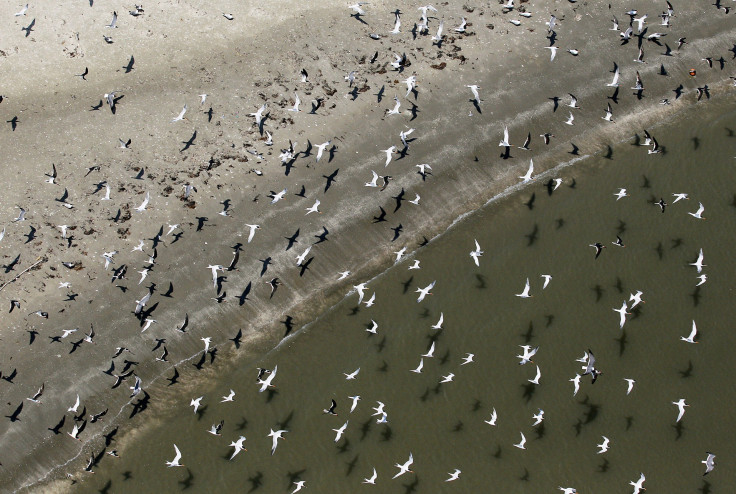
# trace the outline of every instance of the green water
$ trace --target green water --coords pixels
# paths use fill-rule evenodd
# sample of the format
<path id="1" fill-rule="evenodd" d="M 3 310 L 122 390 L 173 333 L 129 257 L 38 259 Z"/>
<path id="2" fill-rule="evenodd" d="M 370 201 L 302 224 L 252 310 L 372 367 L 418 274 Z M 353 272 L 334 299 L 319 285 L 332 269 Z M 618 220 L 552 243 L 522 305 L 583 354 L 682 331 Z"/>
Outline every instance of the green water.
<path id="1" fill-rule="evenodd" d="M 355 310 L 358 295 L 352 295 L 256 363 L 265 368 L 279 367 L 272 391 L 259 393 L 254 366 L 246 366 L 175 398 L 159 424 L 130 442 L 117 459 L 105 456 L 95 470 L 74 486 L 78 492 L 292 492 L 294 480 L 306 480 L 304 492 L 338 493 L 355 492 L 556 492 L 558 486 L 577 488 L 580 493 L 632 492 L 629 483 L 645 473 L 648 492 L 730 492 L 736 484 L 731 406 L 736 402 L 730 354 L 734 344 L 733 264 L 729 246 L 736 220 L 734 167 L 736 111 L 710 108 L 696 119 L 651 129 L 667 153 L 648 156 L 646 148 L 624 143 L 614 146 L 613 158 L 593 157 L 556 171 L 564 183 L 550 195 L 541 180 L 478 211 L 414 254 L 422 269 L 408 271 L 413 259 L 405 260 L 369 284 L 366 298 L 376 291 L 376 305 Z M 582 365 L 574 360 L 591 348 L 603 374 L 594 385 L 586 375 L 575 397 L 571 381 Z M 614 310 L 639 289 L 644 299 L 620 330 Z M 519 365 L 516 356 L 524 344 L 540 347 L 534 361 L 542 372 L 539 386 L 529 383 L 536 371 L 535 364 Z M 702 247 L 708 281 L 698 289 L 694 262 Z M 272 457 L 269 428 L 289 430 Z M 378 400 L 385 403 L 389 423 L 377 424 L 372 414 Z M 245 450 L 230 462 L 230 442 L 246 435 Z M 418 304 L 415 289 L 437 280 L 433 294 Z M 706 450 L 717 454 L 715 471 L 703 478 Z M 167 468 L 164 462 L 174 457 L 174 442 L 181 449 L 183 468 Z M 203 394 L 206 409 L 199 417 L 193 413 L 188 401 Z M 391 479 L 412 452 L 414 473 Z M 424 358 L 423 373 L 412 373 L 433 340 L 436 346 L 433 358 Z M 477 268 L 469 256 L 476 238 L 484 251 Z M 682 398 L 690 405 L 678 427 L 675 401 Z M 696 345 L 679 340 L 689 334 L 694 319 L 699 330 Z M 610 451 L 598 455 L 596 446 L 605 434 L 610 440 Z M 206 430 L 223 419 L 222 437 L 213 436 Z M 322 413 L 333 398 L 338 404 L 336 417 Z M 608 246 L 596 261 L 591 244 L 597 242 Z M 545 421 L 534 428 L 532 414 L 543 408 Z M 378 474 L 375 487 L 361 483 L 375 468 Z M 692 217 L 699 201 L 705 206 L 704 221 Z M 334 431 L 348 420 L 344 436 L 336 444 Z M 651 201 L 662 197 L 670 204 L 664 213 Z M 496 427 L 485 423 L 494 407 L 499 415 Z M 673 193 L 688 192 L 690 199 L 673 204 Z M 237 392 L 233 403 L 219 403 L 231 388 Z M 532 298 L 518 297 L 528 277 Z M 522 431 L 527 439 L 525 451 L 514 447 Z M 456 482 L 444 482 L 456 467 L 462 472 Z M 613 194 L 624 186 L 630 195 L 618 201 Z M 373 319 L 379 324 L 375 336 L 365 331 Z M 354 394 L 361 397 L 355 412 L 348 413 Z M 553 276 L 549 286 L 542 291 L 542 273 Z M 637 380 L 627 397 L 625 377 Z M 475 354 L 473 363 L 460 365 L 467 352 Z M 346 380 L 344 374 L 359 369 L 356 380 Z M 611 245 L 619 234 L 627 247 Z M 444 313 L 442 330 L 431 328 Z M 453 382 L 438 382 L 452 372 Z"/>

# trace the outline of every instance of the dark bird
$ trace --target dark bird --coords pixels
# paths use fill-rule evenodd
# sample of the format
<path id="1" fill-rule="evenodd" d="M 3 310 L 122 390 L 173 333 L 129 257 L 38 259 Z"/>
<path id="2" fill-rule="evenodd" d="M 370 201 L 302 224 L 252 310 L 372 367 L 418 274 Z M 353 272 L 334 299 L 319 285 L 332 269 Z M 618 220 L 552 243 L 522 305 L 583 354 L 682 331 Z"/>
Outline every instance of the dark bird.
<path id="1" fill-rule="evenodd" d="M 600 243 L 601 242 L 597 242 L 594 244 L 590 244 L 590 246 L 595 248 L 596 249 L 595 258 L 596 260 L 598 258 L 602 251 L 605 247 L 606 246 Z"/>
<path id="2" fill-rule="evenodd" d="M 271 280 L 265 283 L 269 284 L 271 286 L 271 290 L 270 297 L 268 298 L 272 298 L 277 288 L 281 283 L 278 277 L 276 277 Z"/>
<path id="3" fill-rule="evenodd" d="M 400 192 L 397 196 L 393 196 L 392 198 L 396 200 L 396 206 L 394 210 L 394 214 L 400 208 L 404 199 L 405 191 L 403 187 L 402 188 Z"/>
<path id="4" fill-rule="evenodd" d="M 335 411 L 336 407 L 337 409 L 337 404 L 335 400 L 333 399 L 332 398 L 331 403 L 331 404 L 329 408 L 323 410 L 323 413 L 333 415 L 338 415 Z"/>
<path id="5" fill-rule="evenodd" d="M 394 236 L 392 240 L 392 242 L 398 239 L 403 229 L 403 228 L 402 224 L 400 224 L 396 227 L 390 229 L 393 231 L 394 231 Z"/>
<path id="6" fill-rule="evenodd" d="M 6 122 L 11 124 L 12 131 L 15 131 L 17 127 L 17 122 L 18 124 L 19 120 L 17 116 L 15 116 L 10 120 L 6 121 Z"/>
<path id="7" fill-rule="evenodd" d="M 660 198 L 660 200 L 654 203 L 657 205 L 661 208 L 661 211 L 663 214 L 667 205 L 663 198 Z"/>
<path id="8" fill-rule="evenodd" d="M 81 74 L 77 74 L 76 76 L 81 78 L 86 81 L 86 76 L 87 76 L 89 72 L 88 67 L 85 67 L 85 69 L 83 73 Z"/>

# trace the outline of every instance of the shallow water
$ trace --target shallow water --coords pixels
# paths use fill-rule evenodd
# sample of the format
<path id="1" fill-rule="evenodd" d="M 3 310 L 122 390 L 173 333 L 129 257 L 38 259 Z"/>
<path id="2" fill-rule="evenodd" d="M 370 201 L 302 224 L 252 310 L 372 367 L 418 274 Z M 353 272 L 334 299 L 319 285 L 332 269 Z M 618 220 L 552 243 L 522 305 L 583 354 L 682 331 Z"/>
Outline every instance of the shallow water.
<path id="1" fill-rule="evenodd" d="M 94 472 L 75 485 L 75 492 L 175 492 L 292 492 L 294 480 L 306 480 L 305 492 L 474 492 L 554 492 L 558 486 L 576 487 L 581 492 L 626 492 L 643 471 L 650 492 L 727 492 L 736 482 L 736 473 L 728 466 L 736 451 L 731 438 L 730 405 L 736 401 L 729 352 L 736 339 L 729 327 L 734 316 L 728 243 L 736 221 L 733 178 L 736 108 L 719 109 L 712 105 L 693 119 L 650 129 L 667 151 L 657 156 L 629 142 L 614 146 L 611 158 L 593 157 L 557 171 L 564 183 L 550 195 L 540 179 L 521 191 L 485 206 L 415 253 L 422 269 L 408 270 L 414 259 L 406 259 L 369 284 L 366 298 L 376 292 L 376 305 L 356 309 L 357 295 L 351 295 L 273 351 L 257 359 L 256 365 L 270 369 L 279 365 L 274 388 L 259 394 L 253 362 L 171 398 L 172 410 L 159 412 L 161 420 L 128 443 L 117 460 L 105 455 Z M 586 375 L 575 397 L 570 379 L 582 370 L 577 358 L 591 348 L 603 374 L 594 385 Z M 617 308 L 638 289 L 645 300 L 619 330 Z M 533 363 L 518 366 L 519 345 L 540 346 Z M 694 261 L 702 247 L 708 281 L 698 289 Z M 272 457 L 269 428 L 289 430 Z M 245 451 L 230 462 L 230 442 L 246 435 Z M 377 401 L 385 403 L 389 423 L 377 424 L 372 414 Z M 716 454 L 716 470 L 703 479 L 706 450 Z M 677 427 L 675 401 L 682 397 L 691 405 Z M 167 468 L 164 463 L 174 457 L 174 442 L 181 449 L 183 468 Z M 412 452 L 414 473 L 391 479 Z M 431 295 L 418 304 L 415 289 L 438 281 Z M 206 409 L 195 416 L 188 401 L 203 394 Z M 434 340 L 434 358 L 425 358 L 422 374 L 411 373 Z M 476 238 L 484 251 L 477 268 L 469 256 Z M 696 321 L 699 345 L 681 342 Z M 378 476 L 375 488 L 361 484 L 375 466 Z M 220 438 L 207 433 L 210 425 L 225 420 Z M 602 455 L 595 452 L 604 435 L 610 439 L 610 450 Z M 543 424 L 534 428 L 532 416 L 541 407 L 545 412 Z M 597 260 L 590 245 L 596 241 L 608 246 Z M 704 221 L 692 217 L 699 201 L 705 206 Z M 664 213 L 651 201 L 663 197 L 670 204 Z M 336 444 L 334 430 L 348 421 L 346 432 Z M 496 427 L 485 423 L 494 407 L 499 415 Z M 462 471 L 457 482 L 443 482 L 456 467 Z M 675 192 L 687 192 L 691 199 L 673 204 Z M 518 297 L 528 277 L 532 298 Z M 219 403 L 231 388 L 236 392 L 234 403 Z M 613 194 L 624 186 L 630 195 L 617 202 Z M 338 416 L 322 413 L 335 398 Z M 525 451 L 514 447 L 522 432 L 527 438 Z M 627 396 L 625 378 L 637 379 L 633 391 Z M 348 413 L 353 395 L 361 396 L 355 412 Z M 365 331 L 373 319 L 379 324 L 375 336 Z M 540 385 L 531 384 L 537 364 L 541 370 Z M 553 275 L 549 286 L 542 291 L 542 274 Z M 460 365 L 467 352 L 475 354 L 473 363 Z M 356 380 L 345 380 L 345 374 L 360 368 Z M 612 245 L 618 233 L 627 247 Z M 441 377 L 452 373 L 454 381 L 440 384 Z M 444 315 L 442 330 L 430 328 Z"/>

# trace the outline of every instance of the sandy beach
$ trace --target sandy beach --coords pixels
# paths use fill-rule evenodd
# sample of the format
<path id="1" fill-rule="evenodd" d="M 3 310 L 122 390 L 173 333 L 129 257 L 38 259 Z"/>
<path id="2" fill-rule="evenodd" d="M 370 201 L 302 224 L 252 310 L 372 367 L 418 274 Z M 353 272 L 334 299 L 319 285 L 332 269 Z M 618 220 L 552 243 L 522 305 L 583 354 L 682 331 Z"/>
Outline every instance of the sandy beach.
<path id="1" fill-rule="evenodd" d="M 340 299 L 354 286 L 389 268 L 400 248 L 412 253 L 462 215 L 519 184 L 533 157 L 535 181 L 547 181 L 544 172 L 573 159 L 607 152 L 607 147 L 697 108 L 730 97 L 735 27 L 728 16 L 703 2 L 678 2 L 676 15 L 658 43 L 642 39 L 648 64 L 635 63 L 637 39 L 622 47 L 618 33 L 610 30 L 612 14 L 627 25 L 626 8 L 663 9 L 664 2 L 579 2 L 535 0 L 506 13 L 498 2 L 436 4 L 428 34 L 411 35 L 420 17 L 419 4 L 371 2 L 361 18 L 351 17 L 347 2 L 224 3 L 172 2 L 144 5 L 140 16 L 128 14 L 133 4 L 30 5 L 25 15 L 14 16 L 23 6 L 5 1 L 0 8 L 0 66 L 4 75 L 0 101 L 3 198 L 0 204 L 0 305 L 5 310 L 0 357 L 4 417 L 0 424 L 0 483 L 3 491 L 43 491 L 70 473 L 77 476 L 113 428 L 120 437 L 146 425 L 180 388 L 166 385 L 176 366 L 182 388 L 266 351 Z M 88 420 L 78 442 L 69 437 L 76 413 L 68 412 L 78 393 Z M 384 148 L 403 147 L 398 134 L 411 128 L 409 147 L 386 166 Z M 228 265 L 239 248 L 239 261 L 233 270 L 219 272 L 221 291 L 214 288 L 209 265 Z M 150 290 L 145 316 L 155 320 L 145 332 L 133 309 Z M 556 16 L 556 58 L 551 62 L 546 27 L 551 15 Z M 372 172 L 392 177 L 385 189 L 364 187 Z M 611 99 L 613 61 L 622 71 L 618 99 Z M 278 156 L 292 142 L 298 157 L 285 168 Z M 569 92 L 579 99 L 573 126 L 567 125 Z M 508 126 L 512 148 L 506 157 L 497 143 Z M 252 115 L 264 104 L 268 105 L 261 135 Z M 295 258 L 311 245 L 307 270 L 297 266 Z M 431 41 L 439 21 L 444 21 L 444 39 L 439 46 Z M 202 354 L 204 337 L 221 350 L 211 357 Z M 645 84 L 640 99 L 632 93 L 637 70 Z M 480 113 L 466 85 L 480 85 Z M 397 7 L 401 10 L 401 33 L 390 35 Z M 604 121 L 605 100 L 612 102 L 615 123 Z M 404 79 L 416 75 L 417 93 L 408 95 Z M 400 71 L 391 67 L 396 52 L 409 60 Z M 114 91 L 117 98 L 113 114 L 102 96 Z M 399 115 L 386 115 L 396 96 L 401 103 Z M 134 371 L 114 390 L 114 375 Z M 145 392 L 130 397 L 136 375 Z M 26 400 L 43 384 L 41 403 Z M 296 92 L 301 100 L 300 112 L 289 112 Z M 274 204 L 268 194 L 285 189 L 285 197 Z M 415 164 L 432 165 L 424 181 Z M 328 141 L 324 156 L 316 162 L 317 145 Z M 453 31 L 463 17 L 468 20 L 465 34 Z M 240 350 L 228 342 L 242 329 Z M 274 293 L 266 282 L 277 276 L 281 283 Z M 531 152 L 518 148 L 530 132 Z M 248 223 L 261 225 L 250 243 Z M 105 410 L 106 417 L 93 423 L 88 417 Z M 143 212 L 136 211 L 148 193 L 151 198 Z M 319 213 L 304 214 L 319 199 Z M 103 253 L 115 252 L 107 270 Z M 165 345 L 169 361 L 156 361 Z M 185 119 L 172 122 L 186 104 Z M 661 28 L 652 17 L 649 34 Z M 93 344 L 83 340 L 94 326 Z M 709 93 L 698 102 L 696 87 Z M 549 146 L 538 136 L 553 133 Z M 197 188 L 185 200 L 184 186 Z M 374 222 L 382 207 L 386 222 Z M 118 26 L 108 28 L 115 10 Z M 419 193 L 419 206 L 407 203 Z M 125 265 L 124 278 L 112 278 Z M 712 69 L 701 59 L 713 56 Z M 264 275 L 262 259 L 271 258 Z M 688 42 L 677 51 L 680 36 Z M 54 166 L 58 175 L 48 184 Z"/>

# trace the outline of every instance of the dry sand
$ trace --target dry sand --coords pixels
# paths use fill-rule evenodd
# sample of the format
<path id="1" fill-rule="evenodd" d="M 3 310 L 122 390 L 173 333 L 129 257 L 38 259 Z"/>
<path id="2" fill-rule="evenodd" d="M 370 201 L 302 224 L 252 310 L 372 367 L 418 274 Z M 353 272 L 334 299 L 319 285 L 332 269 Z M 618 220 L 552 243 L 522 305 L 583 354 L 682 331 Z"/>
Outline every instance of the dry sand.
<path id="1" fill-rule="evenodd" d="M 3 75 L 0 139 L 3 192 L 0 215 L 2 266 L 21 256 L 13 269 L 0 268 L 0 286 L 41 261 L 0 291 L 0 307 L 19 299 L 21 307 L 3 317 L 0 357 L 4 414 L 9 416 L 23 403 L 18 421 L 0 420 L 0 483 L 7 492 L 25 486 L 38 491 L 70 471 L 78 475 L 90 454 L 104 447 L 103 435 L 118 427 L 120 436 L 154 418 L 162 405 L 168 377 L 177 363 L 185 387 L 273 348 L 283 337 L 288 316 L 296 330 L 359 283 L 390 267 L 398 249 L 416 250 L 421 239 L 443 232 L 454 219 L 518 183 L 533 156 L 537 174 L 580 156 L 606 152 L 606 146 L 699 105 L 731 101 L 730 67 L 736 31 L 729 17 L 706 2 L 677 2 L 671 29 L 656 26 L 664 2 L 576 2 L 521 2 L 532 18 L 502 12 L 499 2 L 444 3 L 430 23 L 430 35 L 444 19 L 445 41 L 439 48 L 425 35 L 414 40 L 410 30 L 419 17 L 416 4 L 375 1 L 365 6 L 364 24 L 351 17 L 346 2 L 223 2 L 215 8 L 207 2 L 161 2 L 147 6 L 139 18 L 127 14 L 133 5 L 96 3 L 31 4 L 25 16 L 13 16 L 22 6 L 5 1 L 0 8 L 0 65 Z M 622 48 L 610 26 L 614 14 L 625 28 L 630 7 L 649 14 L 649 32 L 667 32 L 660 46 L 644 40 L 646 64 L 636 64 L 636 39 Z M 131 349 L 114 360 L 117 374 L 128 358 L 151 398 L 149 409 L 129 420 L 132 377 L 111 391 L 114 378 L 105 374 L 117 346 Z M 292 140 L 299 152 L 330 139 L 336 148 L 332 159 L 299 156 L 287 177 L 277 155 Z M 224 273 L 225 301 L 217 305 L 207 264 L 229 264 L 235 244 L 243 244 L 238 270 Z M 107 417 L 88 425 L 78 441 L 68 438 L 77 392 L 88 415 L 109 408 Z M 157 286 L 148 306 L 157 322 L 144 334 L 132 311 L 152 281 Z M 601 119 L 613 88 L 607 88 L 614 60 L 621 66 L 621 86 L 612 124 Z M 416 127 L 408 154 L 385 167 L 383 149 L 400 144 L 398 133 Z M 199 360 L 205 335 L 221 348 L 215 365 L 198 372 L 188 363 Z M 511 148 L 511 159 L 501 159 L 498 143 L 507 124 L 515 147 L 531 132 L 532 152 Z M 303 277 L 293 261 L 326 226 L 330 239 L 312 247 L 313 260 Z M 268 102 L 266 127 L 275 143 L 268 148 L 249 114 Z M 553 12 L 557 18 L 557 59 L 550 63 L 545 23 Z M 385 191 L 363 187 L 372 170 L 394 177 Z M 567 92 L 578 96 L 575 126 L 565 126 Z M 138 278 L 161 231 L 155 264 L 143 284 Z M 169 363 L 154 361 L 156 338 L 166 338 Z M 106 105 L 91 110 L 111 90 L 120 96 L 114 116 Z M 389 67 L 395 53 L 405 53 L 411 63 L 401 74 Z M 405 98 L 404 79 L 414 73 L 419 83 L 417 97 Z M 481 85 L 481 115 L 472 106 L 467 84 Z M 396 213 L 393 199 L 403 187 L 406 200 L 422 195 L 419 207 L 405 202 Z M 639 101 L 632 93 L 635 70 L 639 70 L 647 88 Z M 694 87 L 710 86 L 711 101 L 696 103 Z M 390 35 L 396 7 L 402 9 L 402 34 Z M 726 70 L 709 69 L 700 58 L 726 59 Z M 354 101 L 344 76 L 355 69 L 358 92 Z M 272 205 L 266 194 L 287 187 L 286 199 Z M 423 182 L 414 165 L 431 163 L 433 173 Z M 272 298 L 264 281 L 276 276 L 283 282 Z M 241 327 L 245 344 L 236 352 L 229 341 Z M 296 90 L 302 101 L 302 113 L 287 112 Z M 101 201 L 105 191 L 93 192 L 102 180 L 111 186 L 111 201 Z M 93 324 L 97 336 L 69 353 Z M 111 282 L 112 269 L 127 265 L 127 278 Z M 385 116 L 396 94 L 403 114 Z M 181 197 L 184 183 L 198 188 L 189 202 Z M 388 212 L 386 223 L 372 224 L 380 205 Z M 26 401 L 43 382 L 42 404 Z M 299 229 L 298 243 L 287 252 L 285 239 Z M 467 34 L 453 32 L 463 15 L 469 22 Z M 102 252 L 119 251 L 106 272 Z M 58 172 L 57 185 L 44 182 L 54 163 Z M 337 181 L 324 193 L 325 176 L 337 171 Z M 147 192 L 152 196 L 146 212 L 135 212 Z M 13 223 L 19 205 L 28 210 L 25 221 Z M 75 327 L 79 330 L 57 343 L 49 339 Z M 218 216 L 224 200 L 231 201 L 230 217 Z M 248 223 L 262 226 L 248 245 Z M 536 136 L 546 132 L 556 134 L 548 147 Z M 188 333 L 176 332 L 186 313 L 189 317 Z M 314 99 L 325 99 L 314 115 L 307 114 Z M 170 122 L 187 103 L 186 121 Z M 237 298 L 251 282 L 251 292 L 242 306 Z M 262 278 L 260 258 L 274 261 Z M 304 213 L 319 198 L 321 214 Z M 58 225 L 69 225 L 70 242 L 63 239 Z M 676 102 L 672 91 L 681 83 L 685 92 Z M 119 149 L 117 139 L 132 140 L 130 149 Z M 58 436 L 48 431 L 67 416 Z M 394 243 L 392 228 L 402 224 L 403 232 Z M 180 239 L 164 235 L 176 223 Z M 674 48 L 682 35 L 689 41 L 679 52 Z M 309 83 L 300 83 L 300 69 L 309 71 Z M 352 273 L 345 281 L 335 282 L 343 269 Z M 553 112 L 552 96 L 561 97 L 559 110 Z M 116 10 L 118 28 L 106 28 Z M 144 238 L 144 253 L 130 251 Z M 69 210 L 58 200 L 67 190 Z M 698 69 L 697 79 L 686 75 L 690 66 Z M 418 106 L 415 119 L 409 111 L 410 100 Z M 567 47 L 581 50 L 577 58 L 566 52 Z M 32 314 L 39 309 L 48 313 L 48 320 Z M 28 37 L 22 29 L 36 19 Z M 307 198 L 294 196 L 304 185 Z M 17 116 L 17 129 L 6 122 Z M 658 75 L 662 63 L 669 75 Z"/>

